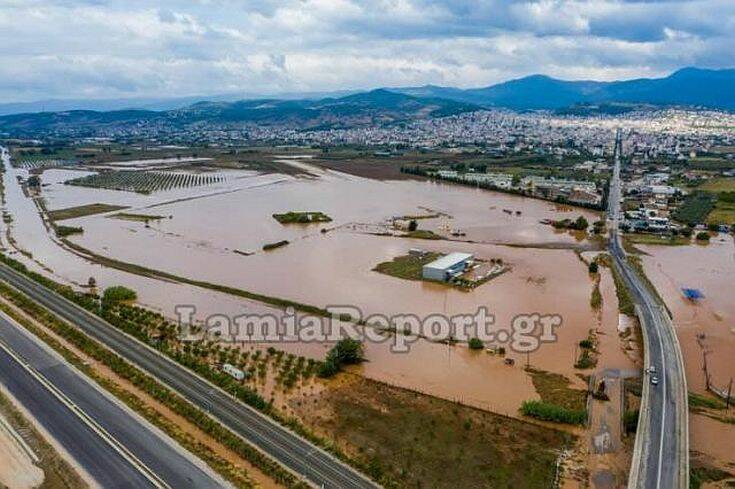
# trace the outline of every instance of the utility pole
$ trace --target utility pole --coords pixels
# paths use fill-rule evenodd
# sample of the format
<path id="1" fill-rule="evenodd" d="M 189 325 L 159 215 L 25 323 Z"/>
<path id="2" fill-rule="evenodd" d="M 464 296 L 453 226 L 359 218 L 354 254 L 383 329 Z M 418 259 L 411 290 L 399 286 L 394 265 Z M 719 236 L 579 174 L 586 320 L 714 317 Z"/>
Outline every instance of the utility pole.
<path id="1" fill-rule="evenodd" d="M 729 409 L 731 400 L 732 389 L 733 385 L 733 378 L 731 377 L 728 389 L 727 397 L 726 402 L 726 409 Z"/>
<path id="2" fill-rule="evenodd" d="M 703 350 L 703 368 L 705 376 L 706 390 L 710 390 L 710 380 L 708 371 L 707 360 L 707 356 L 708 352 L 705 350 Z"/>

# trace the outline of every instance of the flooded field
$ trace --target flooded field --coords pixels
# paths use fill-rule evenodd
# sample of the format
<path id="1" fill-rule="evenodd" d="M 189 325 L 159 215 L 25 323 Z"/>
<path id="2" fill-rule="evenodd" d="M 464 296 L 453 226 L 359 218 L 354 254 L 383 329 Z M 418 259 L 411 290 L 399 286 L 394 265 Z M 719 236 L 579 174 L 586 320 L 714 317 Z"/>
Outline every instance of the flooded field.
<path id="1" fill-rule="evenodd" d="M 735 376 L 735 365 L 732 360 L 735 356 L 735 302 L 733 298 L 733 278 L 735 274 L 735 248 L 732 237 L 722 234 L 707 245 L 679 246 L 646 246 L 641 248 L 649 255 L 642 257 L 646 272 L 659 291 L 674 316 L 674 321 L 682 348 L 687 375 L 689 389 L 698 392 L 703 392 L 705 388 L 705 378 L 703 369 L 705 357 L 711 381 L 717 387 L 725 390 L 731 378 Z M 682 293 L 682 288 L 695 288 L 701 291 L 705 297 L 696 301 L 687 300 Z"/>
<path id="2" fill-rule="evenodd" d="M 592 223 L 597 214 L 526 198 L 451 185 L 414 181 L 376 181 L 327 170 L 314 171 L 303 161 L 297 164 L 317 176 L 308 178 L 230 170 L 226 181 L 203 188 L 180 189 L 147 194 L 67 186 L 62 182 L 86 173 L 61 168 L 44 171 L 42 195 L 48 211 L 95 203 L 127 206 L 126 213 L 163 216 L 150 222 L 109 218 L 111 213 L 64 220 L 63 224 L 83 227 L 84 233 L 68 238 L 75 244 L 100 255 L 180 276 L 316 306 L 353 305 L 366 315 L 411 313 L 417 315 L 473 313 L 482 305 L 496 316 L 496 326 L 507 330 L 516 314 L 558 314 L 564 319 L 556 341 L 529 355 L 507 352 L 516 366 L 506 366 L 503 357 L 419 339 L 407 354 L 392 354 L 388 343 L 366 343 L 367 362 L 355 368 L 367 377 L 514 416 L 522 400 L 538 397 L 524 365 L 565 374 L 578 387 L 585 387 L 574 366 L 579 341 L 597 328 L 604 359 L 601 368 L 628 368 L 631 360 L 619 349 L 616 307 L 610 277 L 603 273 L 604 308 L 599 313 L 592 310 L 589 299 L 594 284 L 573 248 L 593 246 L 586 237 L 558 231 L 539 221 L 584 215 Z M 16 176 L 27 177 L 25 170 L 10 169 L 5 173 L 6 210 L 13 218 L 2 235 L 5 248 L 20 251 L 11 255 L 56 278 L 82 287 L 93 276 L 101 287 L 122 283 L 137 290 L 140 302 L 172 317 L 175 304 L 194 304 L 199 318 L 216 313 L 232 316 L 246 312 L 282 314 L 278 309 L 257 302 L 186 284 L 167 282 L 101 266 L 77 254 L 50 232 L 33 200 L 22 194 Z M 372 271 L 377 264 L 407 253 L 411 247 L 438 252 L 465 251 L 485 260 L 502 259 L 512 270 L 471 291 L 464 291 L 439 284 L 404 280 Z M 321 224 L 280 224 L 271 215 L 293 211 L 321 211 L 333 219 Z M 416 218 L 420 230 L 431 231 L 452 240 L 428 240 L 403 238 L 395 223 Z M 320 359 L 324 357 L 328 344 L 278 344 L 282 349 Z M 262 251 L 263 245 L 284 240 L 290 243 L 274 251 Z"/>

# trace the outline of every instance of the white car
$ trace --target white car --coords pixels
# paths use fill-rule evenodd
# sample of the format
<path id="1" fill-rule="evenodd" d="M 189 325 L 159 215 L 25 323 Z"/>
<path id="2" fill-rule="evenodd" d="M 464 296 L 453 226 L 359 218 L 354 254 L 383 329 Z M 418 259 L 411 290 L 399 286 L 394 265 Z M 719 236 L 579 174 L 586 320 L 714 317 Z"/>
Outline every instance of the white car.
<path id="1" fill-rule="evenodd" d="M 652 375 L 650 379 L 652 385 L 658 385 L 659 381 L 658 377 L 654 375 Z"/>

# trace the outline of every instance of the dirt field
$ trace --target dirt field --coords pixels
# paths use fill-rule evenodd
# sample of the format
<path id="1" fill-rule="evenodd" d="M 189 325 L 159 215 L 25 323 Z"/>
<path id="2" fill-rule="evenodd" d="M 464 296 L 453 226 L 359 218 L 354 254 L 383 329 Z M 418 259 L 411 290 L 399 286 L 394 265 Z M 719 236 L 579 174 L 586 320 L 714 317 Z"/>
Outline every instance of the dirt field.
<path id="1" fill-rule="evenodd" d="M 294 411 L 305 423 L 316 431 L 334 439 L 339 447 L 362 462 L 369 473 L 379 477 L 389 487 L 441 487 L 546 488 L 555 476 L 557 451 L 573 442 L 573 436 L 552 429 L 479 410 L 350 375 L 346 375 L 333 387 L 293 405 Z"/>

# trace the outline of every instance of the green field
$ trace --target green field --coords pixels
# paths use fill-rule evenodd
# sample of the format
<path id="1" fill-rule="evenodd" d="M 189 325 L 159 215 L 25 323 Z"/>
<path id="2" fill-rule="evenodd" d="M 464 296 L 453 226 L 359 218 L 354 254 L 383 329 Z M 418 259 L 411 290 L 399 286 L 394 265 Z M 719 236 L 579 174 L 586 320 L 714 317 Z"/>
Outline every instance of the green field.
<path id="1" fill-rule="evenodd" d="M 410 280 L 422 280 L 422 272 L 423 266 L 435 260 L 442 255 L 438 253 L 428 253 L 421 257 L 417 257 L 409 255 L 398 256 L 391 261 L 378 264 L 373 270 L 384 274 L 403 279 Z"/>
<path id="2" fill-rule="evenodd" d="M 88 204 L 80 206 L 49 211 L 48 214 L 52 220 L 57 221 L 82 217 L 119 210 L 127 208 L 126 206 L 122 206 L 98 203 L 93 204 Z"/>
<path id="3" fill-rule="evenodd" d="M 717 193 L 722 192 L 735 192 L 735 177 L 727 178 L 724 177 L 720 178 L 714 178 L 707 181 L 698 187 L 700 190 Z"/>

